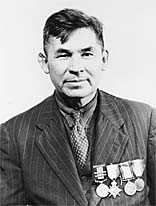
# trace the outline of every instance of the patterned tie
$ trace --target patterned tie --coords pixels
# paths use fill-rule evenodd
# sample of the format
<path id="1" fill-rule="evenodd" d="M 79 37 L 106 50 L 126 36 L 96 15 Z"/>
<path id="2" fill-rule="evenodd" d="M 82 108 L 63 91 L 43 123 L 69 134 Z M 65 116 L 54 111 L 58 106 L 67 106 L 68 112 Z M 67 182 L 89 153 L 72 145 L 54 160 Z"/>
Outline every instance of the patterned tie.
<path id="1" fill-rule="evenodd" d="M 77 112 L 73 114 L 74 120 L 74 125 L 71 136 L 71 142 L 74 153 L 76 157 L 77 162 L 82 170 L 85 165 L 87 157 L 87 153 L 89 144 L 88 141 L 85 131 L 84 126 L 82 126 L 80 116 L 80 112 Z"/>

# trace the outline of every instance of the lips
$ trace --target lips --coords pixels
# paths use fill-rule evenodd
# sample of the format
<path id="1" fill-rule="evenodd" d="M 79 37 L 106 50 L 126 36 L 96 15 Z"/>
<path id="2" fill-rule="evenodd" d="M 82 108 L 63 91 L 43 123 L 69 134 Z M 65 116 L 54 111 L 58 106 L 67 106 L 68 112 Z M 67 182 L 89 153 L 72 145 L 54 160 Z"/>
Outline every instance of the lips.
<path id="1" fill-rule="evenodd" d="M 68 79 L 63 82 L 65 83 L 77 83 L 82 82 L 87 80 L 85 79 Z"/>

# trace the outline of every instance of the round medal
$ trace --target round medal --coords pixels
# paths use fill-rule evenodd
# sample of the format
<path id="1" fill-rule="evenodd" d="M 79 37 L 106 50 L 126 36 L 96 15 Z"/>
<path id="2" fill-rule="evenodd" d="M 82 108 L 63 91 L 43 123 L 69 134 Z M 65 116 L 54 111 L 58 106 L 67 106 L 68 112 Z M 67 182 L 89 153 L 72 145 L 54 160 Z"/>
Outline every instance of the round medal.
<path id="1" fill-rule="evenodd" d="M 103 184 L 98 185 L 96 189 L 96 194 L 101 198 L 107 197 L 109 193 L 109 187 L 106 185 L 102 183 Z"/>
<path id="2" fill-rule="evenodd" d="M 131 196 L 135 194 L 136 192 L 136 186 L 133 182 L 129 181 L 128 181 L 125 186 L 124 189 L 124 190 L 126 194 Z"/>
<path id="3" fill-rule="evenodd" d="M 140 178 L 138 178 L 135 180 L 136 190 L 138 191 L 142 191 L 144 188 L 144 184 L 145 186 L 144 180 Z"/>

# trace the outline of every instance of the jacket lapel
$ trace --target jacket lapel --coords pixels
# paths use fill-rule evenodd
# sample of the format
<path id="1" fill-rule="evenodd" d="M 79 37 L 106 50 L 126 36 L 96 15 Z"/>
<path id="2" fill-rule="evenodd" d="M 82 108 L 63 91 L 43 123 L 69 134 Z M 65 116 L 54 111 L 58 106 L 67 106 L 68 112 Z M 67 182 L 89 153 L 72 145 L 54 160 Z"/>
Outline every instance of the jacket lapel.
<path id="1" fill-rule="evenodd" d="M 117 163 L 121 161 L 120 160 L 127 144 L 128 138 L 129 138 L 124 123 L 124 121 L 119 110 L 119 106 L 117 106 L 117 100 L 106 93 L 100 92 L 99 104 L 99 108 L 98 119 L 96 127 L 96 140 L 94 154 L 94 165 L 103 164 Z"/>
<path id="2" fill-rule="evenodd" d="M 65 136 L 66 132 L 64 128 L 63 122 L 61 119 L 61 114 L 60 114 L 55 101 L 53 97 L 51 99 L 46 105 L 43 111 L 42 110 L 40 116 L 39 120 L 37 124 L 38 126 L 41 130 L 42 131 L 40 135 L 36 139 L 36 143 L 43 156 L 44 156 L 46 160 L 56 174 L 64 184 L 67 189 L 75 199 L 79 205 L 83 206 L 86 205 L 86 199 L 83 193 L 82 187 L 80 181 L 75 164 L 75 163 L 70 146 L 68 142 L 68 140 Z"/>

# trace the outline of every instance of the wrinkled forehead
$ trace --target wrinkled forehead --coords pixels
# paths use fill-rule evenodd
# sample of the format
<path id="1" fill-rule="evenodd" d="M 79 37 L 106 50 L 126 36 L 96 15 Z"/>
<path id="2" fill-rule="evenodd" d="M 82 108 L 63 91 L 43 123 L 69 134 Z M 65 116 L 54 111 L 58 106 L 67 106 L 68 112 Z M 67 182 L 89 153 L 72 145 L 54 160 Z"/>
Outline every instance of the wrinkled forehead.
<path id="1" fill-rule="evenodd" d="M 61 38 L 59 38 L 51 36 L 49 37 L 48 46 L 48 47 L 53 49 L 54 50 L 58 50 L 56 49 L 62 48 L 73 51 L 74 50 L 79 50 L 83 48 L 90 47 L 96 48 L 97 49 L 101 48 L 100 40 L 98 40 L 96 35 L 94 31 L 92 29 L 88 28 L 80 28 L 75 30 L 71 33 L 70 34 L 67 40 L 63 43 L 61 42 Z"/>

